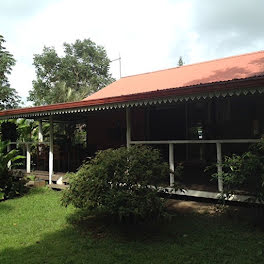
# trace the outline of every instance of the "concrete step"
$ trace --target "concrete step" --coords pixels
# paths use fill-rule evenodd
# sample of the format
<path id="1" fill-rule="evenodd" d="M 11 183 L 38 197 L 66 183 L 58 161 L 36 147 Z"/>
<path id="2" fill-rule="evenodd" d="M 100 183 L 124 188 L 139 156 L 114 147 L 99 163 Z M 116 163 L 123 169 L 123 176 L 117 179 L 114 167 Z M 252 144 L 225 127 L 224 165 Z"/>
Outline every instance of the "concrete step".
<path id="1" fill-rule="evenodd" d="M 46 186 L 50 187 L 48 188 L 59 190 L 64 190 L 68 188 L 69 186 L 68 185 L 56 184 L 50 184 Z"/>
<path id="2" fill-rule="evenodd" d="M 36 175 L 36 178 L 47 181 L 49 180 L 49 176 L 45 175 Z"/>
<path id="3" fill-rule="evenodd" d="M 64 184 L 68 184 L 69 180 L 70 179 L 66 178 L 63 177 L 62 181 Z"/>
<path id="4" fill-rule="evenodd" d="M 28 181 L 25 185 L 25 186 L 32 187 L 42 187 L 46 185 L 45 182 L 46 181 L 41 180 L 37 180 L 33 181 L 32 180 Z"/>

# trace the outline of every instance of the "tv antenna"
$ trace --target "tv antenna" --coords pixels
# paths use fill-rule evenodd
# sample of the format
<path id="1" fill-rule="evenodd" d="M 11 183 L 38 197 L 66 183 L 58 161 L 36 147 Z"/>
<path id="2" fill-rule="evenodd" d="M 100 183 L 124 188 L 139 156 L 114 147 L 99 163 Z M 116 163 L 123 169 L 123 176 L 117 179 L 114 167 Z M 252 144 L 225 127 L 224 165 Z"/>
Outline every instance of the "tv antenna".
<path id="1" fill-rule="evenodd" d="M 119 52 L 119 57 L 115 59 L 110 61 L 110 62 L 119 61 L 119 70 L 120 80 L 121 78 L 121 57 Z"/>

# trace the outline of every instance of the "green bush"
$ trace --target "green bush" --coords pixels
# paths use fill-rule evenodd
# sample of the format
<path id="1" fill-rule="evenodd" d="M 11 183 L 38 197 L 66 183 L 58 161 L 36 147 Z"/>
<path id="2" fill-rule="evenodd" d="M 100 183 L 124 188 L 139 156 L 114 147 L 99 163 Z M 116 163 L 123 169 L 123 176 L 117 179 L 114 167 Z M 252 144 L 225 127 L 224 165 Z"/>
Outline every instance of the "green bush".
<path id="1" fill-rule="evenodd" d="M 240 189 L 248 189 L 255 198 L 254 200 L 264 204 L 264 138 L 258 143 L 254 144 L 250 147 L 248 151 L 240 155 L 233 154 L 232 156 L 225 156 L 222 164 L 223 174 L 222 172 L 223 186 L 223 197 L 229 197 L 234 194 Z M 218 178 L 218 174 L 214 173 L 213 178 Z"/>
<path id="2" fill-rule="evenodd" d="M 23 158 L 25 158 L 23 156 L 19 156 L 17 150 L 12 150 L 7 153 L 6 154 L 7 143 L 0 141 L 0 200 L 13 198 L 14 197 L 23 194 L 26 190 L 25 184 L 26 182 L 23 176 L 20 172 L 12 170 L 17 164 L 18 166 L 18 161 Z M 9 160 L 11 162 L 11 166 L 9 169 L 8 166 Z"/>
<path id="3" fill-rule="evenodd" d="M 123 147 L 116 149 L 110 149 L 97 152 L 95 157 L 81 166 L 77 173 L 69 175 L 69 189 L 64 191 L 62 202 L 65 206 L 72 204 L 76 207 L 82 209 L 88 213 L 96 215 L 102 213 L 112 216 L 117 220 L 121 222 L 138 222 L 152 220 L 156 220 L 164 216 L 165 212 L 164 204 L 158 193 L 157 185 L 161 178 L 168 178 L 169 172 L 168 164 L 162 161 L 159 151 L 145 146 L 133 146 L 128 149 Z"/>

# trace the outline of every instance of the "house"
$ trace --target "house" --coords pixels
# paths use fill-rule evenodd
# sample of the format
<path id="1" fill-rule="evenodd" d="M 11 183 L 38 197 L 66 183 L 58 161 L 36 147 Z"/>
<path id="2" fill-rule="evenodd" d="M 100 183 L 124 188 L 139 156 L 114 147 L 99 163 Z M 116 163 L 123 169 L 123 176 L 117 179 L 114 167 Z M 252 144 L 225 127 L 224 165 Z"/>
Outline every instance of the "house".
<path id="1" fill-rule="evenodd" d="M 170 169 L 174 171 L 176 162 L 185 162 L 188 176 L 187 184 L 194 196 L 215 197 L 215 193 L 223 191 L 223 183 L 220 175 L 222 170 L 221 164 L 223 155 L 234 153 L 240 153 L 246 150 L 248 144 L 258 141 L 264 131 L 264 110 L 263 106 L 264 98 L 264 51 L 251 53 L 215 60 L 132 76 L 124 77 L 93 94 L 81 101 L 1 111 L 0 119 L 23 118 L 38 120 L 40 125 L 40 141 L 43 137 L 41 126 L 42 122 L 50 122 L 49 161 L 49 180 L 51 184 L 54 163 L 53 156 L 54 149 L 53 138 L 53 124 L 57 122 L 71 122 L 77 124 L 86 124 L 87 130 L 87 149 L 92 155 L 96 150 L 124 145 L 139 144 L 149 144 L 160 148 L 170 165 Z M 195 172 L 202 167 L 201 163 L 216 162 L 219 175 L 218 185 L 208 189 L 209 184 L 199 184 L 205 180 Z M 171 174 L 168 178 L 168 185 L 173 186 L 175 177 Z M 27 170 L 30 171 L 30 162 L 27 162 Z M 28 161 L 30 156 L 28 147 Z"/>

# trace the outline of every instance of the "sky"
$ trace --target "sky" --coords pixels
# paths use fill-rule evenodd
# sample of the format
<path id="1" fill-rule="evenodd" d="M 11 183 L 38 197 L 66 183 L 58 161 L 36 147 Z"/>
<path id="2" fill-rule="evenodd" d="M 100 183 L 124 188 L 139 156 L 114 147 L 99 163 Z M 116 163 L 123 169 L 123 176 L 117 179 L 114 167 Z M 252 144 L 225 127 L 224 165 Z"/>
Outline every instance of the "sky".
<path id="1" fill-rule="evenodd" d="M 33 104 L 25 101 L 32 86 L 32 82 L 35 78 L 35 70 L 32 64 L 34 54 L 41 54 L 44 46 L 55 48 L 59 54 L 63 56 L 63 42 L 74 43 L 77 38 L 81 40 L 88 38 L 105 48 L 109 58 L 113 60 L 121 56 L 121 77 L 168 68 L 176 67 L 180 56 L 182 56 L 184 63 L 188 64 L 251 52 L 264 50 L 264 36 L 263 32 L 264 18 L 263 14 L 264 6 L 263 0 L 135 0 L 36 0 L 0 0 L 0 34 L 4 36 L 7 50 L 12 53 L 16 61 L 16 65 L 13 69 L 9 79 L 12 87 L 16 89 L 26 105 Z M 110 70 L 114 78 L 119 79 L 119 63 L 116 61 L 111 63 Z"/>

